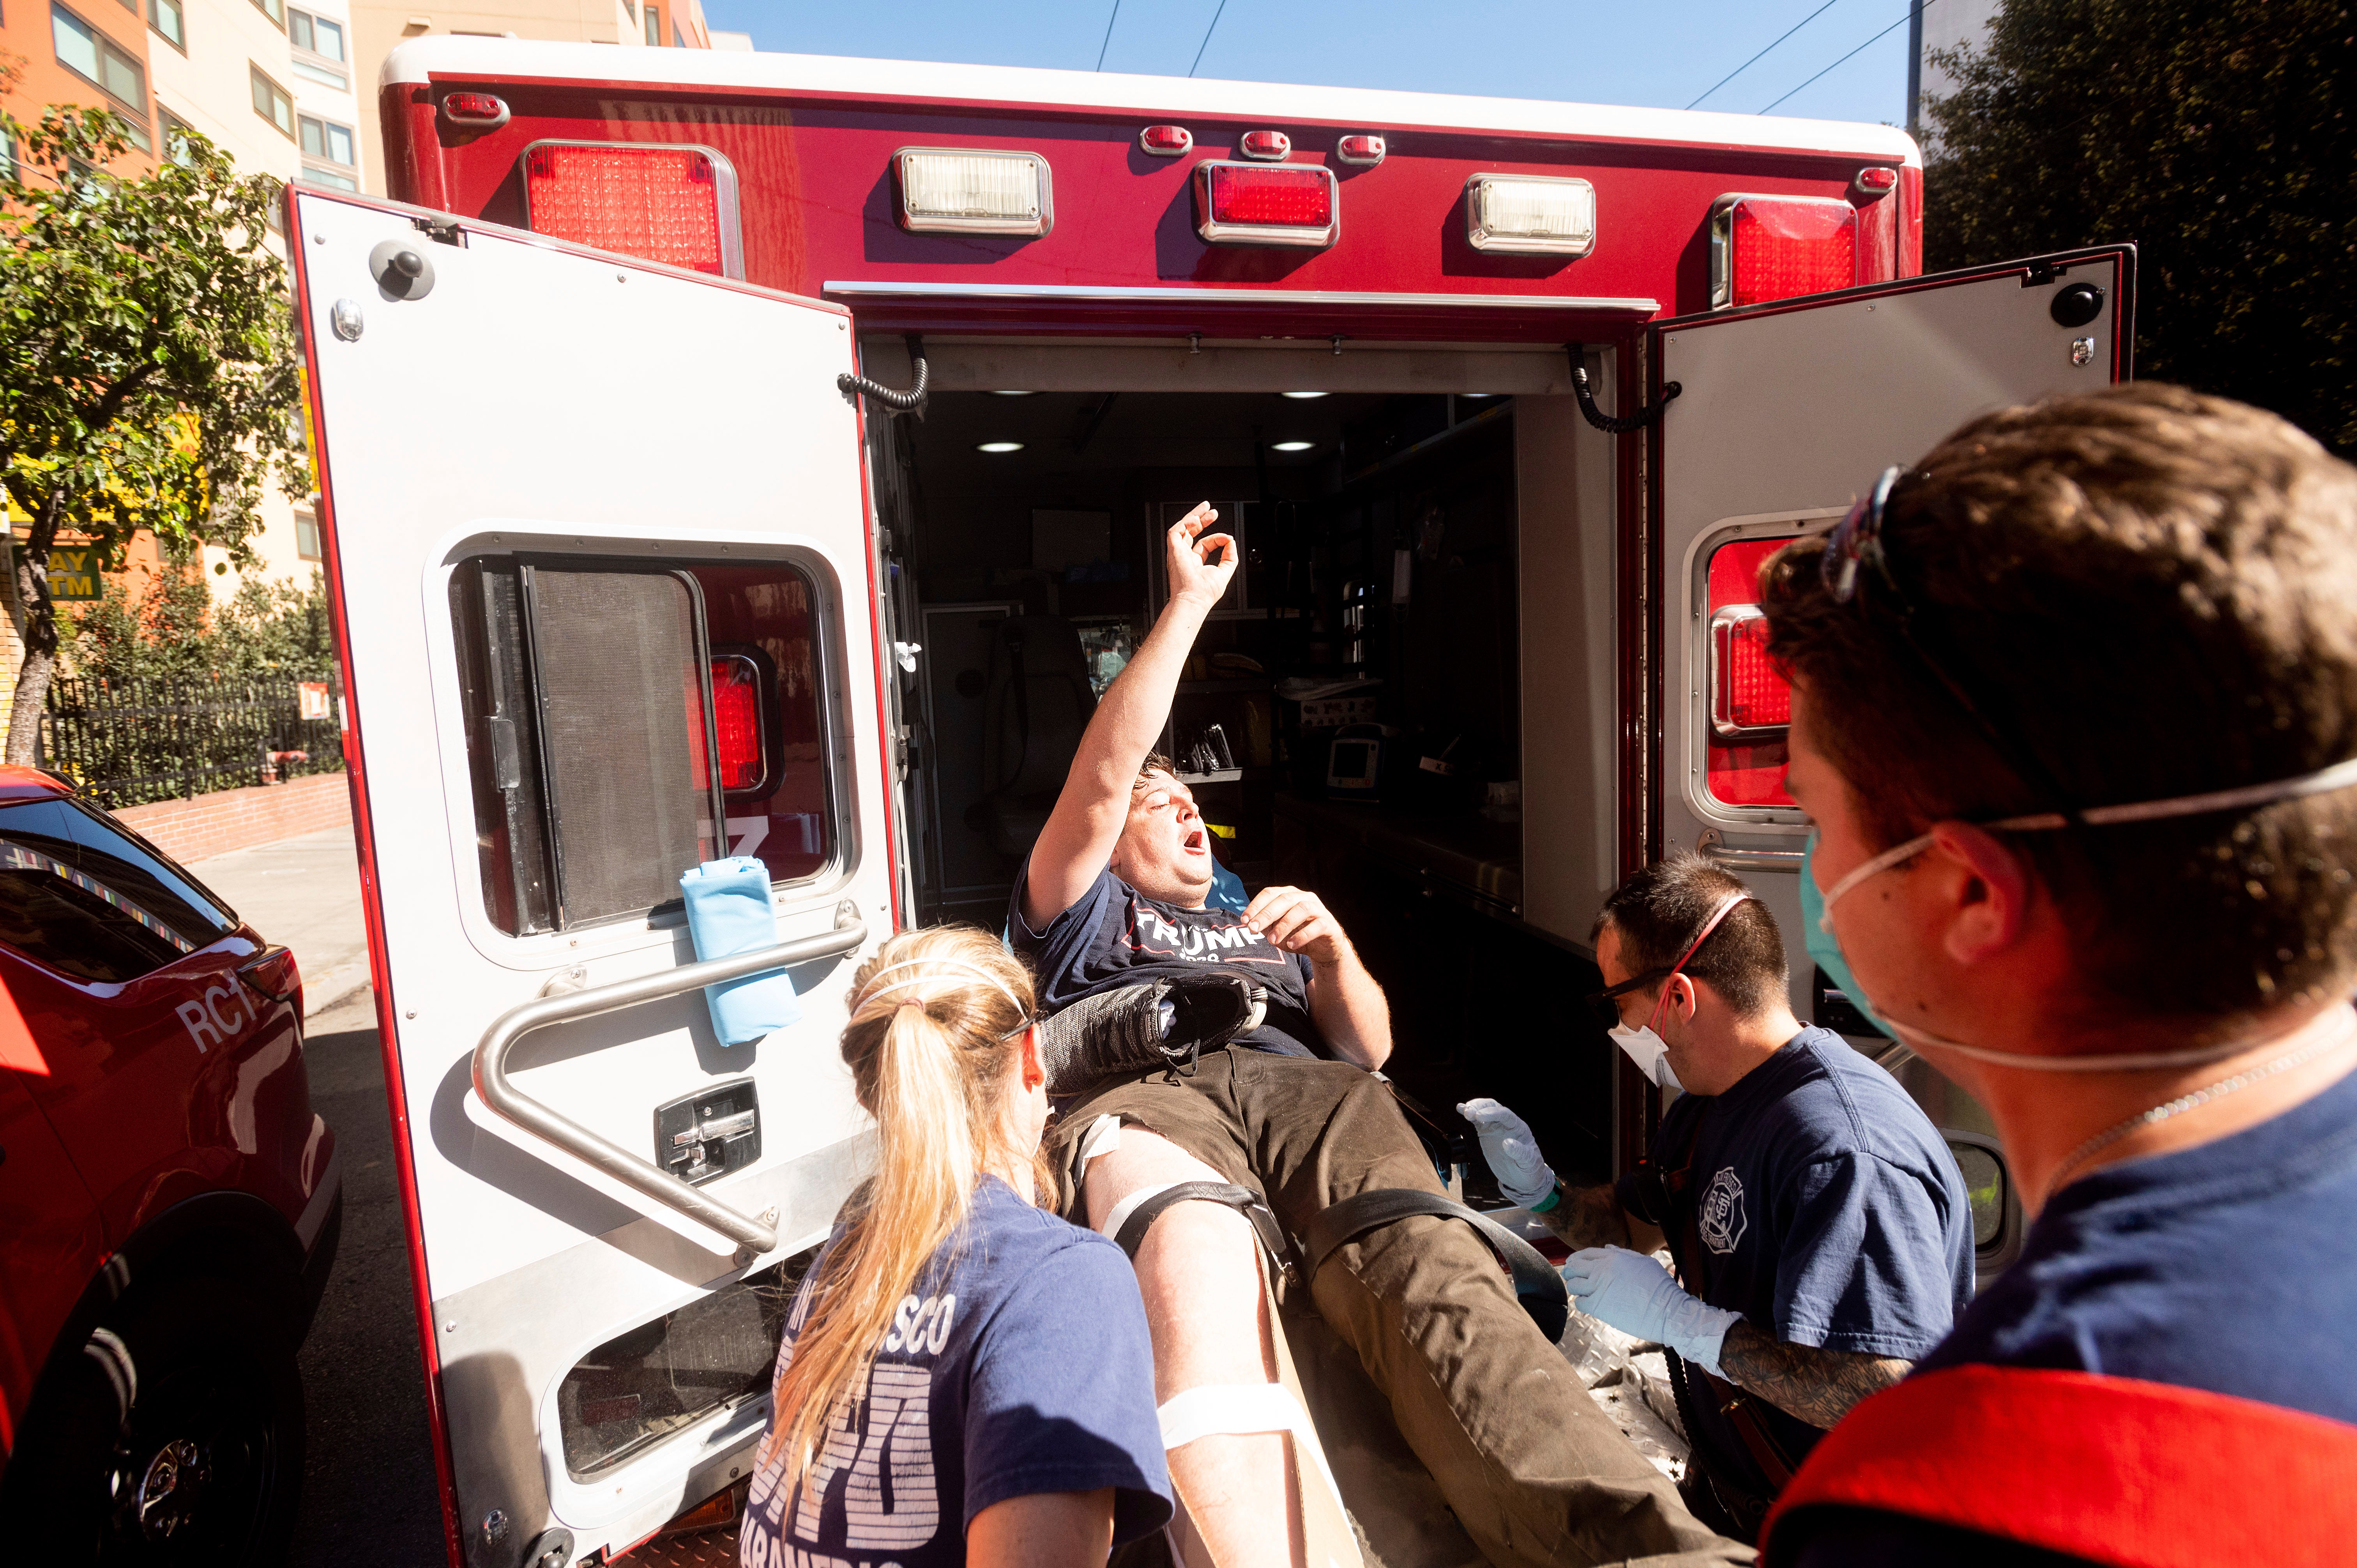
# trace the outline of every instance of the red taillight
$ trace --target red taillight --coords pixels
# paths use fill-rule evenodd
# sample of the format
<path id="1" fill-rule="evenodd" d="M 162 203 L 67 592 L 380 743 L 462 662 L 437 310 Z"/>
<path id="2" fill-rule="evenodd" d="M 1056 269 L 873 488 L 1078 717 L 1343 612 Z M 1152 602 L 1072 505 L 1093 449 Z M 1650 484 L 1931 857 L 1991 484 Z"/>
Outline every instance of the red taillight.
<path id="1" fill-rule="evenodd" d="M 723 790 L 733 793 L 758 789 L 764 781 L 766 760 L 760 725 L 760 682 L 759 671 L 752 660 L 741 655 L 716 657 L 711 662 L 716 746 Z"/>
<path id="2" fill-rule="evenodd" d="M 497 128 L 507 124 L 510 117 L 509 106 L 497 95 L 474 91 L 456 91 L 445 95 L 442 101 L 443 113 L 451 122 L 475 129 Z"/>
<path id="3" fill-rule="evenodd" d="M 532 230 L 590 246 L 714 274 L 729 274 L 734 210 L 724 212 L 723 183 L 712 155 L 699 149 L 656 145 L 599 146 L 554 144 L 531 147 L 525 157 L 525 189 L 528 221 Z"/>
<path id="4" fill-rule="evenodd" d="M 1243 157 L 1266 161 L 1281 161 L 1290 155 L 1290 138 L 1282 132 L 1262 130 L 1244 133 L 1238 144 L 1239 152 Z"/>
<path id="5" fill-rule="evenodd" d="M 1173 124 L 1148 125 L 1141 131 L 1139 138 L 1141 149 L 1149 155 L 1165 157 L 1181 156 L 1192 146 L 1191 132 L 1185 127 Z"/>
<path id="6" fill-rule="evenodd" d="M 237 972 L 244 984 L 273 1004 L 291 1002 L 300 1010 L 302 984 L 297 961 L 290 950 L 284 947 L 266 947 L 260 954 L 239 966 Z"/>
<path id="7" fill-rule="evenodd" d="M 1707 570 L 1709 698 L 1706 751 L 1708 792 L 1719 802 L 1730 805 L 1791 805 L 1784 781 L 1791 709 L 1791 686 L 1768 656 L 1768 624 L 1759 606 L 1758 575 L 1762 565 L 1787 540 L 1774 538 L 1745 540 L 1722 545 L 1711 554 Z"/>
<path id="8" fill-rule="evenodd" d="M 1338 229 L 1334 176 L 1323 166 L 1263 166 L 1206 161 L 1196 166 L 1198 232 L 1206 242 L 1321 247 L 1331 243 Z"/>
<path id="9" fill-rule="evenodd" d="M 1878 196 L 1895 189 L 1898 184 L 1898 173 L 1895 169 L 1880 166 L 1869 166 L 1860 170 L 1856 177 L 1856 184 L 1860 191 L 1870 196 Z"/>
<path id="10" fill-rule="evenodd" d="M 1372 166 L 1381 164 L 1386 154 L 1386 140 L 1379 135 L 1359 134 L 1341 137 L 1337 145 L 1337 156 L 1342 163 L 1359 166 Z"/>
<path id="11" fill-rule="evenodd" d="M 1814 198 L 1735 196 L 1721 198 L 1711 214 L 1710 241 L 1713 308 L 1730 308 L 1851 286 L 1857 282 L 1857 210 L 1845 200 Z"/>

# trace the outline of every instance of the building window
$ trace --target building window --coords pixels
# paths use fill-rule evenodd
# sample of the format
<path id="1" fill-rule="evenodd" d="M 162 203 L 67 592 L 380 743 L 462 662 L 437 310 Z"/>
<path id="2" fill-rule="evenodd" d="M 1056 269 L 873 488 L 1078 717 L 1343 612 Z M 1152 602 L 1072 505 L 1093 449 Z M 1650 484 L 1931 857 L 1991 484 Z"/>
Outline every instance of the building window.
<path id="1" fill-rule="evenodd" d="M 272 123 L 291 138 L 296 134 L 293 102 L 286 90 L 255 66 L 250 65 L 251 86 L 253 107 L 259 115 Z"/>
<path id="2" fill-rule="evenodd" d="M 322 561 L 324 557 L 319 524 L 316 517 L 309 513 L 299 511 L 295 514 L 298 558 L 307 561 Z"/>
<path id="3" fill-rule="evenodd" d="M 646 45 L 652 47 L 661 47 L 662 34 L 659 11 L 655 5 L 649 4 L 644 10 L 643 16 Z"/>
<path id="4" fill-rule="evenodd" d="M 182 0 L 146 0 L 146 19 L 149 26 L 175 48 L 185 54 L 187 49 Z"/>
<path id="5" fill-rule="evenodd" d="M 197 134 L 193 127 L 159 103 L 157 107 L 165 153 L 173 162 L 188 167 L 193 163 L 193 151 L 190 139 Z"/>
<path id="6" fill-rule="evenodd" d="M 683 48 L 687 47 L 676 20 L 674 20 L 672 30 L 673 47 Z"/>
<path id="7" fill-rule="evenodd" d="M 345 30 L 342 23 L 297 9 L 287 11 L 287 26 L 292 49 L 291 66 L 296 74 L 338 89 L 348 90 L 349 82 L 344 68 L 347 58 Z"/>
<path id="8" fill-rule="evenodd" d="M 284 29 L 285 26 L 284 0 L 254 0 L 255 5 L 273 20 L 274 24 Z"/>
<path id="9" fill-rule="evenodd" d="M 118 114 L 131 141 L 143 151 L 152 151 L 147 115 L 144 67 L 139 61 L 102 33 L 62 6 L 52 4 L 53 40 L 59 62 L 100 88 L 118 102 Z"/>
<path id="10" fill-rule="evenodd" d="M 304 158 L 303 177 L 307 181 L 355 191 L 361 189 L 356 178 L 356 136 L 350 128 L 308 115 L 298 116 L 300 145 Z"/>

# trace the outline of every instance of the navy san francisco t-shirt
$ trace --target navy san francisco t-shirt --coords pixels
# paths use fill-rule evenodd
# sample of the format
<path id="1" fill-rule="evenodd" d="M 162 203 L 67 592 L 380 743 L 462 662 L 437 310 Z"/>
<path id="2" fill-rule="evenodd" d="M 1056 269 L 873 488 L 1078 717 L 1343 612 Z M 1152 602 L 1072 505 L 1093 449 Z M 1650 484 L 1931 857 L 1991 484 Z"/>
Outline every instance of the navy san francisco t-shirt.
<path id="1" fill-rule="evenodd" d="M 2212 1143 L 2100 1168 L 2058 1191 L 2029 1229 L 2019 1258 L 1962 1314 L 1954 1333 L 1917 1368 L 1918 1373 L 1966 1364 L 2086 1371 L 2207 1391 L 2357 1423 L 2357 1357 L 2351 1354 L 2352 1302 L 2357 1302 L 2357 1251 L 2349 1244 L 2352 1215 L 2357 1215 L 2357 1074 L 2348 1075 L 2317 1096 L 2267 1121 Z M 1846 1509 L 1841 1518 L 1812 1521 L 1814 1542 L 1799 1559 L 1808 1568 L 1910 1568 L 1929 1563 L 2061 1563 L 2072 1560 L 1890 1515 Z M 2222 1499 L 2220 1507 L 2266 1508 L 2265 1498 Z M 1960 1476 L 1970 1476 L 1970 1446 L 1959 1448 Z"/>
<path id="2" fill-rule="evenodd" d="M 1328 1055 L 1308 1009 L 1311 968 L 1306 957 L 1284 951 L 1244 925 L 1241 913 L 1215 908 L 1188 909 L 1147 898 L 1106 869 L 1074 904 L 1050 921 L 1044 931 L 1034 931 L 1022 913 L 1028 864 L 1010 897 L 1007 930 L 1014 950 L 1030 961 L 1039 978 L 1040 1004 L 1049 1015 L 1103 991 L 1168 978 L 1187 978 L 1216 966 L 1254 981 L 1267 992 L 1264 1024 L 1238 1038 L 1236 1044 L 1281 1055 L 1308 1057 Z"/>
<path id="3" fill-rule="evenodd" d="M 1808 1026 L 1722 1095 L 1682 1095 L 1665 1113 L 1652 1145 L 1656 1166 L 1672 1172 L 1692 1141 L 1691 1181 L 1702 1277 L 1681 1282 L 1703 1301 L 1736 1312 L 1781 1342 L 1919 1361 L 1945 1337 L 1974 1290 L 1974 1240 L 1968 1193 L 1944 1140 L 1895 1079 L 1829 1031 Z M 1764 1498 L 1774 1490 L 1717 1401 L 1697 1398 L 1700 1432 L 1689 1433 L 1714 1472 Z M 1760 1401 L 1753 1405 L 1785 1453 L 1797 1461 L 1824 1432 Z M 1624 1208 L 1657 1225 L 1632 1177 L 1617 1189 Z"/>
<path id="4" fill-rule="evenodd" d="M 737 1544 L 740 1568 L 952 1568 L 965 1562 L 965 1530 L 978 1512 L 1008 1498 L 1114 1487 L 1114 1541 L 1133 1541 L 1164 1525 L 1172 1513 L 1146 1320 L 1131 1265 L 1114 1243 L 1039 1210 L 995 1176 L 978 1181 L 968 1222 L 942 1244 L 900 1304 L 859 1397 L 838 1403 L 815 1461 L 789 1493 L 779 1490 L 783 1455 L 773 1455 L 752 1479 Z M 777 1368 L 788 1367 L 826 1255 L 821 1254 L 791 1308 Z"/>

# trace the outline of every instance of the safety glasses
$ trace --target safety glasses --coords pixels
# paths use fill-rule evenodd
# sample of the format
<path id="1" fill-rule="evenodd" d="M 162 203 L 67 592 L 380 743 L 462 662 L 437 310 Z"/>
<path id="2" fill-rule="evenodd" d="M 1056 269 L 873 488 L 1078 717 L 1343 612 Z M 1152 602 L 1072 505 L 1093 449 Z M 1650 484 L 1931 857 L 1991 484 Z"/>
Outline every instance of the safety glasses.
<path id="1" fill-rule="evenodd" d="M 1675 972 L 1674 966 L 1663 966 L 1653 969 L 1588 995 L 1585 1000 L 1586 1006 L 1600 1024 L 1608 1029 L 1620 1025 L 1621 1021 L 1617 1004 L 1619 997 L 1664 980 Z"/>
<path id="2" fill-rule="evenodd" d="M 1884 532 L 1884 515 L 1890 495 L 1907 470 L 1896 464 L 1884 469 L 1867 496 L 1856 503 L 1831 532 L 1820 558 L 1821 581 L 1828 596 L 1836 605 L 1860 604 L 1865 574 L 1869 567 L 1879 585 L 1875 594 L 1888 598 L 1901 639 L 1921 665 L 1948 693 L 2017 775 L 2072 826 L 2080 825 L 2080 814 L 2055 777 L 2018 732 L 1997 717 L 1998 705 L 1983 702 L 1964 676 L 1970 666 L 1938 626 L 1922 620 L 1893 573 Z"/>

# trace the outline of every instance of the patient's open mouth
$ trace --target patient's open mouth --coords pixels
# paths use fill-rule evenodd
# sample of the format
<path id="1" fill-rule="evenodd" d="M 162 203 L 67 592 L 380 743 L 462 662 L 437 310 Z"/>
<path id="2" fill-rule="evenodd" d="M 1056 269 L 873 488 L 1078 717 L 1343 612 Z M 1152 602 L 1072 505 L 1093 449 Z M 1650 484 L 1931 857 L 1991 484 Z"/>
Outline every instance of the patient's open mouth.
<path id="1" fill-rule="evenodd" d="M 1203 829 L 1199 827 L 1189 832 L 1182 840 L 1182 847 L 1189 853 L 1207 853 L 1207 835 Z"/>

